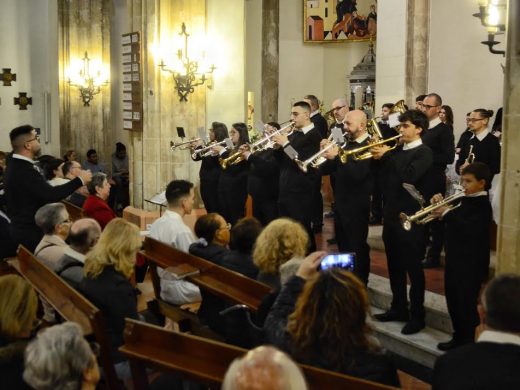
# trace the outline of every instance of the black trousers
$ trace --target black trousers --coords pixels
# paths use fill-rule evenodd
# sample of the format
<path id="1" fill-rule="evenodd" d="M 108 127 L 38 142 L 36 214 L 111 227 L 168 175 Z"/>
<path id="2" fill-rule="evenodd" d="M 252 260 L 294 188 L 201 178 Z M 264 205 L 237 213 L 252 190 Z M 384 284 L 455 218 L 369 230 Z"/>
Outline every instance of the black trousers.
<path id="1" fill-rule="evenodd" d="M 266 226 L 272 221 L 278 217 L 278 206 L 276 200 L 271 200 L 259 199 L 252 196 L 253 202 L 252 204 L 253 208 L 253 216 L 260 221 L 263 226 Z"/>
<path id="2" fill-rule="evenodd" d="M 426 259 L 431 259 L 435 261 L 439 259 L 444 245 L 444 223 L 438 220 L 434 220 L 426 225 L 425 230 L 426 240 L 429 252 L 425 254 Z M 431 196 L 435 194 L 440 193 L 444 196 L 446 192 L 446 176 L 443 170 L 436 170 L 432 175 L 432 182 L 433 194 L 426 194 L 427 196 Z M 425 250 L 426 252 L 426 245 Z"/>
<path id="3" fill-rule="evenodd" d="M 312 206 L 313 198 L 313 193 L 295 193 L 280 199 L 279 198 L 278 205 L 279 217 L 289 217 L 301 223 L 308 233 L 309 239 L 309 252 L 312 252 L 316 250 L 316 244 L 314 234 L 311 227 Z"/>
<path id="4" fill-rule="evenodd" d="M 312 224 L 314 228 L 320 228 L 323 224 L 323 197 L 321 191 L 321 182 L 322 184 L 321 176 L 317 176 L 314 183 L 313 192 L 312 215 Z"/>
<path id="5" fill-rule="evenodd" d="M 424 236 L 424 228 L 420 225 L 414 225 L 410 231 L 405 231 L 397 218 L 385 218 L 383 228 L 383 238 L 387 259 L 391 290 L 393 295 L 392 300 L 391 309 L 401 314 L 407 313 L 407 276 L 409 277 L 411 286 L 410 293 L 410 311 L 412 319 L 424 320 L 425 313 L 424 308 L 425 280 L 424 272 L 421 263 L 425 249 Z"/>
<path id="6" fill-rule="evenodd" d="M 369 212 L 368 207 L 363 207 L 357 210 L 346 210 L 336 206 L 336 237 L 338 248 L 341 253 L 348 252 L 356 252 L 356 259 L 354 273 L 367 285 L 370 271 L 370 255 L 369 257 L 370 248 L 367 242 L 369 227 Z"/>
<path id="7" fill-rule="evenodd" d="M 218 181 L 202 180 L 201 178 L 200 185 L 200 193 L 207 213 L 221 213 L 219 202 L 218 195 Z"/>

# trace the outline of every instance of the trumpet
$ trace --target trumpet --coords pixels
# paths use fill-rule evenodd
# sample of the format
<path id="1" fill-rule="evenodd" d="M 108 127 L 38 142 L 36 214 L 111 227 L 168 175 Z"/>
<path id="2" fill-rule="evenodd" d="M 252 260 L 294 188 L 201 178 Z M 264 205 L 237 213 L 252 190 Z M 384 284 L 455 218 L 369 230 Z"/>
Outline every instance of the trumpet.
<path id="1" fill-rule="evenodd" d="M 355 161 L 359 161 L 367 159 L 372 158 L 372 154 L 369 150 L 374 147 L 384 145 L 388 143 L 393 142 L 398 140 L 403 136 L 400 134 L 386 139 L 383 139 L 373 142 L 361 147 L 349 150 L 340 149 L 340 159 L 343 164 L 347 163 L 349 157 L 352 157 Z M 390 147 L 390 150 L 394 149 L 397 145 L 397 141 L 394 146 Z"/>
<path id="2" fill-rule="evenodd" d="M 465 159 L 465 163 L 470 164 L 471 164 L 474 162 L 476 155 L 472 152 L 473 150 L 474 145 L 470 145 L 470 147 L 467 158 Z"/>
<path id="3" fill-rule="evenodd" d="M 201 141 L 201 138 L 195 138 L 188 141 L 177 143 L 173 142 L 175 141 L 170 141 L 170 149 L 171 151 L 179 149 L 180 150 L 192 149 L 191 148 L 193 143 Z"/>
<path id="4" fill-rule="evenodd" d="M 212 153 L 211 148 L 218 145 L 224 145 L 228 144 L 226 138 L 225 140 L 218 142 L 213 142 L 208 145 L 207 146 L 200 149 L 197 149 L 192 152 L 192 159 L 196 159 L 198 157 L 207 157 L 211 155 L 212 155 Z"/>
<path id="5" fill-rule="evenodd" d="M 309 165 L 314 168 L 317 168 L 328 160 L 323 156 L 329 150 L 336 145 L 340 147 L 340 150 L 343 150 L 340 145 L 336 142 L 332 141 L 333 135 L 331 134 L 327 140 L 330 143 L 322 149 L 306 160 L 302 161 L 297 158 L 294 160 L 300 169 L 307 174 Z"/>
<path id="6" fill-rule="evenodd" d="M 433 214 L 434 211 L 442 207 L 447 206 L 448 210 L 452 210 L 460 206 L 460 203 L 454 206 L 452 203 L 461 198 L 465 196 L 465 192 L 466 191 L 462 190 L 457 192 L 452 195 L 447 197 L 441 201 L 426 207 L 422 208 L 413 215 L 409 216 L 404 213 L 400 213 L 400 220 L 403 227 L 406 231 L 410 231 L 412 227 L 412 223 L 421 224 L 425 224 L 437 218 Z"/>

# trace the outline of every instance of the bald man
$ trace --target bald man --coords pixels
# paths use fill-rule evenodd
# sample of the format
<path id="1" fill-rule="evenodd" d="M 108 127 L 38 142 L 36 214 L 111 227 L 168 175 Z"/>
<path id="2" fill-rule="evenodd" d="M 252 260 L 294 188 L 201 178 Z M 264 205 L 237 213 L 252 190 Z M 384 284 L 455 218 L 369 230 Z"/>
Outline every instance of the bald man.
<path id="1" fill-rule="evenodd" d="M 369 246 L 367 242 L 370 207 L 370 196 L 373 185 L 373 179 L 370 159 L 358 161 L 351 159 L 345 164 L 340 161 L 337 147 L 333 147 L 325 156 L 328 160 L 322 167 L 322 173 L 336 173 L 336 183 L 334 193 L 335 197 L 336 223 L 336 238 L 340 252 L 356 252 L 355 272 L 367 285 L 370 269 Z M 350 150 L 365 146 L 369 143 L 370 138 L 367 132 L 367 118 L 365 112 L 358 110 L 347 112 L 343 121 L 344 129 L 348 134 L 350 140 L 345 150 Z M 322 147 L 327 143 L 322 142 Z"/>

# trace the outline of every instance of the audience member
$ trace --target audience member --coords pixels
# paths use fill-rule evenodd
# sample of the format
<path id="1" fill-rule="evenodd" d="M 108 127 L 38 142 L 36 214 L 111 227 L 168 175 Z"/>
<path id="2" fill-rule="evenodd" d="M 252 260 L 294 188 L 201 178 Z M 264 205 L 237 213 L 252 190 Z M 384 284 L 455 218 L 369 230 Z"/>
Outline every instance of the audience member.
<path id="1" fill-rule="evenodd" d="M 81 172 L 81 164 L 76 161 L 66 161 L 63 165 L 62 169 L 63 173 L 65 179 L 72 180 Z M 85 201 L 89 194 L 87 186 L 82 186 L 69 196 L 67 200 L 78 207 L 82 208 Z"/>
<path id="2" fill-rule="evenodd" d="M 98 156 L 96 150 L 92 149 L 88 150 L 86 155 L 87 159 L 82 165 L 83 165 L 84 169 L 90 170 L 93 174 L 101 172 L 102 173 L 107 174 L 106 168 L 104 164 L 99 162 Z"/>
<path id="3" fill-rule="evenodd" d="M 63 158 L 64 161 L 66 162 L 77 161 L 77 159 L 76 152 L 73 150 L 68 150 L 65 154 Z"/>
<path id="4" fill-rule="evenodd" d="M 65 241 L 68 236 L 70 228 L 70 222 L 69 215 L 63 203 L 51 203 L 41 207 L 36 213 L 35 218 L 36 223 L 42 230 L 44 234 L 42 239 L 35 249 L 34 254 L 39 260 L 55 271 L 57 263 L 64 254 L 65 249 L 69 246 Z"/>
<path id="5" fill-rule="evenodd" d="M 23 369 L 23 360 L 24 352 L 32 332 L 37 313 L 38 303 L 37 295 L 31 286 L 24 279 L 17 275 L 6 275 L 0 277 L 0 376 L 2 383 L 2 387 L 6 389 L 24 389 L 29 387 L 24 384 L 22 379 Z"/>
<path id="6" fill-rule="evenodd" d="M 129 161 L 125 145 L 120 142 L 116 142 L 116 151 L 112 155 L 112 178 L 115 184 L 114 192 L 114 208 L 118 210 L 122 209 L 129 204 Z"/>
<path id="7" fill-rule="evenodd" d="M 301 265 L 296 275 L 287 282 L 280 293 L 265 322 L 266 341 L 290 353 L 298 362 L 393 386 L 400 386 L 397 372 L 392 360 L 383 351 L 366 321 L 369 314 L 369 301 L 365 285 L 350 271 L 334 268 L 324 271 L 316 270 L 325 252 L 315 252 L 307 257 Z"/>
<path id="8" fill-rule="evenodd" d="M 5 196 L 8 215 L 11 220 L 10 230 L 13 241 L 17 244 L 23 244 L 29 251 L 34 251 L 43 234 L 34 222 L 34 215 L 39 208 L 47 203 L 60 201 L 80 187 L 90 181 L 92 174 L 88 171 L 81 171 L 78 177 L 66 184 L 54 187 L 50 186 L 39 173 L 39 168 L 35 165 L 34 160 L 40 153 L 41 148 L 36 130 L 30 124 L 14 128 L 10 133 L 10 138 L 13 149 L 13 155 L 9 161 L 5 179 Z"/>
<path id="9" fill-rule="evenodd" d="M 174 180 L 169 183 L 165 192 L 168 208 L 160 218 L 154 222 L 150 228 L 150 237 L 172 246 L 184 252 L 188 253 L 190 246 L 194 241 L 194 238 L 190 228 L 184 223 L 183 216 L 191 214 L 194 202 L 194 193 L 193 184 L 184 180 Z M 159 267 L 158 271 L 161 281 L 161 298 L 174 304 L 181 305 L 187 303 L 197 302 L 201 300 L 200 290 L 197 286 L 189 282 L 179 279 L 174 275 Z"/>
<path id="10" fill-rule="evenodd" d="M 252 250 L 257 238 L 262 230 L 262 224 L 255 218 L 251 217 L 247 217 L 239 220 L 231 229 L 230 250 L 225 256 L 222 262 L 222 266 L 242 274 L 255 280 L 258 274 L 258 269 L 253 262 L 252 255 Z"/>
<path id="11" fill-rule="evenodd" d="M 480 335 L 477 342 L 449 351 L 438 358 L 434 366 L 433 383 L 433 389 L 451 390 L 480 389 L 520 389 L 520 337 L 520 307 L 518 303 L 520 299 L 520 275 L 504 274 L 492 280 L 482 294 L 482 303 L 479 307 L 479 313 L 485 329 Z"/>
<path id="12" fill-rule="evenodd" d="M 125 323 L 125 318 L 137 319 L 137 301 L 134 289 L 129 280 L 133 272 L 136 255 L 141 246 L 141 241 L 138 226 L 120 218 L 115 218 L 106 226 L 93 250 L 87 256 L 84 267 L 84 277 L 81 285 L 81 289 L 85 295 L 96 307 L 100 309 L 104 316 L 107 334 L 112 346 L 111 354 L 118 376 L 124 380 L 130 378 L 129 364 L 118 349 L 123 343 L 123 334 Z"/>
<path id="13" fill-rule="evenodd" d="M 55 186 L 64 184 L 68 183 L 69 180 L 64 179 L 64 177 L 62 169 L 64 162 L 62 159 L 52 159 L 45 165 L 44 172 L 45 177 L 48 182 L 51 186 Z"/>
<path id="14" fill-rule="evenodd" d="M 64 249 L 64 254 L 55 265 L 55 272 L 76 289 L 79 289 L 83 278 L 83 270 L 86 254 L 91 250 L 98 241 L 101 234 L 101 228 L 99 224 L 96 220 L 89 218 L 83 218 L 74 222 L 71 227 L 69 232 L 68 241 L 70 246 Z"/>
<path id="15" fill-rule="evenodd" d="M 35 339 L 28 344 L 25 353 L 25 369 L 23 375 L 24 380 L 35 390 L 66 390 L 71 389 L 94 390 L 100 378 L 100 374 L 96 358 L 87 342 L 83 337 L 81 328 L 78 324 L 71 322 L 64 323 L 47 328 L 39 332 Z"/>
<path id="16" fill-rule="evenodd" d="M 293 362 L 289 356 L 275 348 L 268 346 L 261 346 L 247 352 L 242 358 L 235 359 L 229 367 L 225 375 L 222 386 L 222 390 L 243 390 L 260 389 L 283 390 L 305 390 L 308 388 L 304 377 L 298 365 Z"/>
<path id="17" fill-rule="evenodd" d="M 98 221 L 102 229 L 113 219 L 117 216 L 107 203 L 110 192 L 110 184 L 108 183 L 106 174 L 99 172 L 92 175 L 92 181 L 86 186 L 90 194 L 83 205 L 83 210 L 85 215 Z"/>

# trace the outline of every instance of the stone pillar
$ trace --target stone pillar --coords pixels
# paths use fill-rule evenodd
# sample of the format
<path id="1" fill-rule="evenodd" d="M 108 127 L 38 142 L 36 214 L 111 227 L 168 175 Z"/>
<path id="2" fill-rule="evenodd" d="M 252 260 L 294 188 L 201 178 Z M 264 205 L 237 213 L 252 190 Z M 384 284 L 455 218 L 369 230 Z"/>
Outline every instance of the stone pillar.
<path id="1" fill-rule="evenodd" d="M 262 86 L 261 101 L 263 118 L 264 122 L 277 121 L 278 105 L 279 71 L 279 0 L 262 0 Z"/>
<path id="2" fill-rule="evenodd" d="M 408 0 L 408 12 L 407 19 L 408 23 L 407 34 L 406 77 L 406 93 L 405 100 L 413 109 L 416 96 L 427 93 L 428 85 L 428 60 L 429 20 L 429 13 L 430 5 L 429 0 Z"/>
<path id="3" fill-rule="evenodd" d="M 501 175 L 500 192 L 500 220 L 498 225 L 497 252 L 497 263 L 496 270 L 497 274 L 510 272 L 520 274 L 520 156 L 517 151 L 520 144 L 520 86 L 518 82 L 520 78 L 520 28 L 518 24 L 520 17 L 520 4 L 516 1 L 509 1 L 507 36 L 507 47 L 505 64 L 503 122 Z"/>

